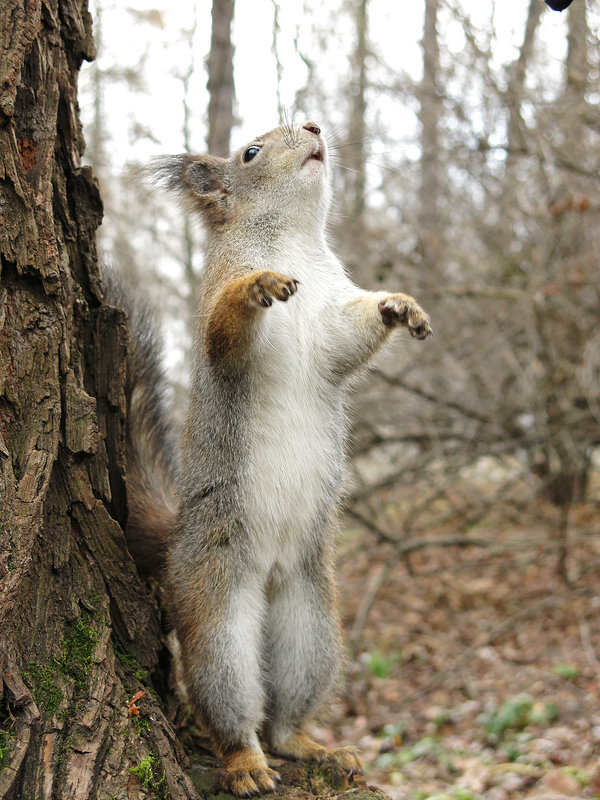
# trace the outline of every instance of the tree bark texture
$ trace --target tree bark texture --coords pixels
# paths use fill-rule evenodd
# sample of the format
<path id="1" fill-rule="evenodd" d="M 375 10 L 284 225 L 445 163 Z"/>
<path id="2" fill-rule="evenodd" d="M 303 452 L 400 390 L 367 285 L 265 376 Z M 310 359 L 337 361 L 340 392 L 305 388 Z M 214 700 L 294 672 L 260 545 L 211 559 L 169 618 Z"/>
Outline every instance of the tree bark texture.
<path id="1" fill-rule="evenodd" d="M 78 115 L 76 89 L 79 66 L 94 55 L 90 16 L 84 3 L 73 0 L 4 0 L 0 10 L 0 330 L 0 799 L 198 797 L 180 765 L 185 760 L 163 711 L 152 679 L 162 647 L 157 605 L 141 583 L 126 546 L 121 527 L 126 515 L 126 483 L 124 454 L 126 321 L 122 311 L 104 305 L 94 237 L 103 212 L 98 186 L 89 168 L 79 166 L 83 143 Z M 147 692 L 139 702 L 140 716 L 129 712 L 128 700 L 138 689 Z"/>
<path id="2" fill-rule="evenodd" d="M 234 13 L 234 0 L 213 0 L 212 9 L 212 22 L 211 47 L 208 59 L 208 82 L 207 87 L 209 92 L 208 127 L 207 146 L 210 153 L 217 156 L 229 157 L 231 131 L 235 123 L 234 110 L 235 92 L 233 70 L 233 56 L 234 50 L 231 38 L 231 29 Z"/>

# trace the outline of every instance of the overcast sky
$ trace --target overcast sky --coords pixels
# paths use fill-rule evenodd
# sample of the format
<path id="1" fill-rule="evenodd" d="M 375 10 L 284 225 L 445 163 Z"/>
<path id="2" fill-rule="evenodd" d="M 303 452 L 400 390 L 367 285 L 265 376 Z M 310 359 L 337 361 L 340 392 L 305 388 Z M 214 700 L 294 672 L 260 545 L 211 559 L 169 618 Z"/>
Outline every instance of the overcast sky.
<path id="1" fill-rule="evenodd" d="M 162 29 L 140 21 L 126 9 L 142 11 L 158 7 L 157 0 L 129 0 L 128 4 L 101 1 L 103 22 L 103 52 L 98 63 L 103 70 L 114 64 L 135 67 L 143 56 L 143 90 L 134 93 L 122 83 L 113 83 L 105 93 L 105 113 L 112 138 L 113 167 L 118 170 L 125 161 L 145 159 L 155 154 L 182 150 L 182 84 L 176 77 L 189 65 L 190 51 L 182 39 L 181 30 L 191 28 L 196 14 L 197 24 L 194 42 L 195 79 L 192 84 L 193 110 L 193 149 L 203 151 L 207 102 L 206 75 L 203 66 L 210 42 L 210 0 L 173 0 L 163 12 L 165 24 Z M 235 148 L 277 124 L 276 71 L 273 49 L 273 0 L 237 1 L 233 35 L 235 46 L 235 77 L 240 125 L 235 129 L 232 143 Z M 304 84 L 307 71 L 293 44 L 299 38 L 301 49 L 314 59 L 317 50 L 312 41 L 314 27 L 328 33 L 324 37 L 328 50 L 318 63 L 322 74 L 331 81 L 343 82 L 348 73 L 347 54 L 354 38 L 350 21 L 337 11 L 342 0 L 314 0 L 315 8 L 308 15 L 304 9 L 314 1 L 289 0 L 281 2 L 279 50 L 283 71 L 281 90 L 283 105 L 293 107 L 295 94 Z M 421 66 L 420 41 L 423 23 L 423 3 L 419 0 L 370 0 L 369 37 L 373 47 L 392 73 L 406 73 L 418 78 Z M 494 50 L 498 64 L 512 60 L 522 39 L 527 0 L 463 0 L 462 8 L 481 29 L 487 29 L 492 18 L 495 34 Z M 541 35 L 557 65 L 565 48 L 565 15 L 547 11 L 543 16 Z M 369 111 L 391 128 L 404 129 L 407 119 L 401 103 Z M 460 53 L 465 41 L 459 24 L 446 15 L 442 22 L 444 39 L 449 50 Z M 90 65 L 83 65 L 81 101 L 84 124 L 91 116 Z M 146 129 L 149 135 L 134 146 L 130 132 L 135 124 Z M 326 131 L 328 123 L 340 125 L 344 120 L 318 120 Z"/>

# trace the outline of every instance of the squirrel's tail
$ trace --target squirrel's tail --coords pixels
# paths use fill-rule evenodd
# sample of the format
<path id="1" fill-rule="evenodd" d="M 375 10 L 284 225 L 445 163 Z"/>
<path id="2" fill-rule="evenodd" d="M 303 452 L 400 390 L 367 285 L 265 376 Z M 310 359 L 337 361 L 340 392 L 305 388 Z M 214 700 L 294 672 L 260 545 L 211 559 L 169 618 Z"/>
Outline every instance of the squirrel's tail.
<path id="1" fill-rule="evenodd" d="M 125 285 L 113 271 L 105 268 L 103 274 L 106 299 L 110 304 L 124 309 L 129 319 L 129 334 L 126 387 L 127 409 L 127 431 L 126 435 L 128 516 L 126 530 L 128 547 L 142 576 L 160 578 L 166 562 L 167 541 L 176 523 L 175 476 L 175 449 L 164 397 L 166 380 L 161 363 L 161 349 L 153 314 L 144 302 L 133 295 L 133 290 Z"/>

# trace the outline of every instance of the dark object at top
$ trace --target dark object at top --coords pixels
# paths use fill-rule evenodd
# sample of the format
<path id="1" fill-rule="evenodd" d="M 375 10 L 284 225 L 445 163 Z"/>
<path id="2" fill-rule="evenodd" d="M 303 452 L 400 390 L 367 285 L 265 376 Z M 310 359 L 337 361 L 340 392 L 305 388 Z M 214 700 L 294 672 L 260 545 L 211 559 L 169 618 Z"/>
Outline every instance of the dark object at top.
<path id="1" fill-rule="evenodd" d="M 552 9 L 556 11 L 563 11 L 571 4 L 572 0 L 545 0 L 546 4 Z"/>

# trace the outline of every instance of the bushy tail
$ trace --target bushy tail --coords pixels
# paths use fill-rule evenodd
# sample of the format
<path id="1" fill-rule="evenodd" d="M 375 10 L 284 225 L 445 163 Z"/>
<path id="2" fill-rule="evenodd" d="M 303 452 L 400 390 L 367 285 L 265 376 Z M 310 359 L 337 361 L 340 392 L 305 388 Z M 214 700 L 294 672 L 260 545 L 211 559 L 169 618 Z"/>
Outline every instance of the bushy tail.
<path id="1" fill-rule="evenodd" d="M 111 270 L 105 268 L 103 274 L 107 303 L 124 309 L 129 319 L 129 338 L 126 387 L 127 407 L 127 474 L 128 518 L 126 531 L 128 547 L 142 576 L 159 578 L 165 566 L 167 541 L 176 521 L 175 480 L 175 448 L 166 410 L 165 396 L 166 380 L 161 363 L 161 346 L 153 315 L 144 301 L 134 296 L 133 291 Z"/>

